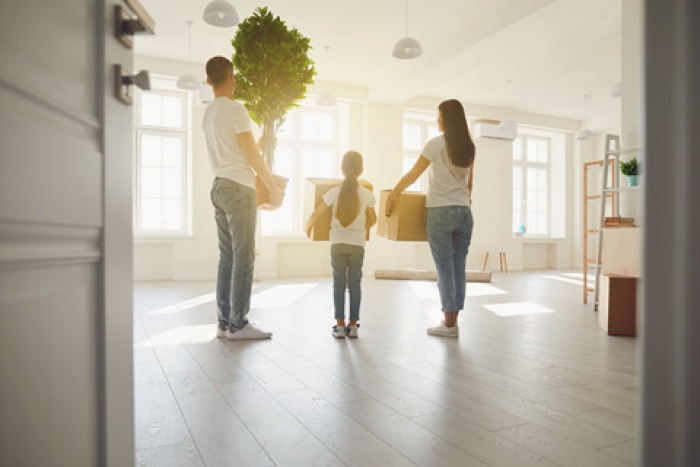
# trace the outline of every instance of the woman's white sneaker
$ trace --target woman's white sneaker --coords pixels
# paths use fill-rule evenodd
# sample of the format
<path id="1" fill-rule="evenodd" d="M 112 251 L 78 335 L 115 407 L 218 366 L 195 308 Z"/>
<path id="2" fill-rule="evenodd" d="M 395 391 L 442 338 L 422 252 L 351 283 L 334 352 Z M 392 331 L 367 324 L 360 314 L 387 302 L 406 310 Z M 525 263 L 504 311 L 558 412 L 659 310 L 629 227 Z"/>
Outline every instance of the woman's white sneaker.
<path id="1" fill-rule="evenodd" d="M 332 329 L 332 333 L 333 337 L 338 338 L 344 338 L 346 335 L 346 328 L 342 326 L 340 326 L 334 325 Z"/>
<path id="2" fill-rule="evenodd" d="M 444 321 L 440 321 L 442 322 L 437 326 L 428 328 L 427 330 L 427 334 L 435 336 L 446 337 L 450 337 L 454 338 L 459 337 L 459 329 L 457 325 L 453 327 L 447 327 Z"/>

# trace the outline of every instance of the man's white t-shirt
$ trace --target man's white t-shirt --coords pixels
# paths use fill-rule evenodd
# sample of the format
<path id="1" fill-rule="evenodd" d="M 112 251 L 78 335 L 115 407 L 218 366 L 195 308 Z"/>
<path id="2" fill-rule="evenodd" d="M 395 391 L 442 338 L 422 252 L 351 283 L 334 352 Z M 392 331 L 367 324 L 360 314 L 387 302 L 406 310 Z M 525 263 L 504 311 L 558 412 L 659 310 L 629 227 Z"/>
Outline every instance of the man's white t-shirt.
<path id="1" fill-rule="evenodd" d="M 336 244 L 341 243 L 353 245 L 364 246 L 366 242 L 366 208 L 373 208 L 376 202 L 374 195 L 366 188 L 360 185 L 358 189 L 360 208 L 358 216 L 348 226 L 343 227 L 335 216 L 336 212 L 337 202 L 340 191 L 340 187 L 334 187 L 329 190 L 323 195 L 323 199 L 326 204 L 332 207 L 332 215 L 330 235 L 330 244 Z"/>
<path id="2" fill-rule="evenodd" d="M 454 206 L 469 206 L 470 193 L 467 187 L 471 167 L 457 167 L 450 162 L 447 152 L 444 134 L 435 137 L 428 141 L 422 153 L 431 163 L 429 167 L 429 177 L 428 190 L 426 198 L 426 207 Z"/>
<path id="3" fill-rule="evenodd" d="M 237 135 L 239 133 L 252 131 L 249 114 L 244 105 L 226 97 L 217 97 L 206 109 L 203 119 L 203 128 L 207 144 L 211 168 L 215 177 L 229 179 L 248 187 L 255 189 L 254 172 L 245 159 Z"/>

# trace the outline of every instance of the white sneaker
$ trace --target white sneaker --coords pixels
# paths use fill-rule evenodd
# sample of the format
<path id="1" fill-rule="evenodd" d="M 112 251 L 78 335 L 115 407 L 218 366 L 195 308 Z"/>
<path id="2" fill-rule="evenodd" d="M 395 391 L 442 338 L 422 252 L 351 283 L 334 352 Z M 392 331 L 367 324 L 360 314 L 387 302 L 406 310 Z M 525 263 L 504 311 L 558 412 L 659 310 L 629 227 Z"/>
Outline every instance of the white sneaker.
<path id="1" fill-rule="evenodd" d="M 253 340 L 268 339 L 272 337 L 272 332 L 264 331 L 260 329 L 253 323 L 249 322 L 243 329 L 237 330 L 229 329 L 228 336 L 227 336 L 229 340 Z"/>
<path id="2" fill-rule="evenodd" d="M 346 335 L 346 328 L 342 326 L 333 325 L 332 332 L 333 337 L 338 338 L 344 338 Z"/>
<path id="3" fill-rule="evenodd" d="M 216 337 L 219 338 L 227 338 L 228 336 L 228 326 L 223 325 L 221 324 L 217 324 L 216 333 Z"/>
<path id="4" fill-rule="evenodd" d="M 358 332 L 359 324 L 355 325 L 351 325 L 346 327 L 345 329 L 347 337 L 352 338 L 357 338 L 358 336 Z"/>
<path id="5" fill-rule="evenodd" d="M 441 321 L 439 325 L 435 327 L 431 327 L 427 329 L 427 334 L 435 336 L 456 338 L 459 337 L 459 329 L 457 325 L 453 327 L 446 327 L 445 322 Z"/>

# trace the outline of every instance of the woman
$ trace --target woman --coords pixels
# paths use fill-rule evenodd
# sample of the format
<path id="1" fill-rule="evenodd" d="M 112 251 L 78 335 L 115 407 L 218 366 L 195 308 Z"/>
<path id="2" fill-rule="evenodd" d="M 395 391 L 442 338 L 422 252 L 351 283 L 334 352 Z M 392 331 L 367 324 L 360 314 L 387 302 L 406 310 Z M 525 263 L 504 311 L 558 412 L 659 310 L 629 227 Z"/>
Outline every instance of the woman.
<path id="1" fill-rule="evenodd" d="M 469 132 L 463 107 L 459 101 L 453 99 L 442 102 L 438 108 L 438 126 L 442 134 L 428 141 L 421 155 L 415 164 L 400 180 L 389 195 L 385 207 L 386 216 L 390 215 L 393 202 L 400 193 L 415 182 L 425 170 L 429 168 L 428 189 L 426 200 L 426 227 L 429 243 L 437 271 L 437 282 L 444 319 L 438 326 L 427 329 L 428 334 L 445 337 L 458 337 L 459 331 L 457 321 L 459 311 L 463 309 L 465 298 L 465 275 L 466 257 L 472 236 L 473 224 L 471 201 L 475 147 Z"/>

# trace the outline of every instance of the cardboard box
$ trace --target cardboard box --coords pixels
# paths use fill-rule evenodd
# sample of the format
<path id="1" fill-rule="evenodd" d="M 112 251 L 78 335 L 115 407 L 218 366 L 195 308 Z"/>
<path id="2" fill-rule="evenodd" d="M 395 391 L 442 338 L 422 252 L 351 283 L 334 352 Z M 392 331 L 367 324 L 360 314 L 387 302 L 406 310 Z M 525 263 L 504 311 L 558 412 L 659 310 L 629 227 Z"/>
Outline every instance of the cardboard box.
<path id="1" fill-rule="evenodd" d="M 268 210 L 276 208 L 270 205 L 270 198 L 268 189 L 262 181 L 259 176 L 256 175 L 255 180 L 256 202 L 258 209 L 264 209 Z M 283 194 L 285 193 L 288 180 L 287 178 L 274 174 L 272 174 L 274 180 L 277 186 L 282 190 Z"/>
<path id="2" fill-rule="evenodd" d="M 636 336 L 637 283 L 638 279 L 634 277 L 615 275 L 601 275 L 599 286 L 598 318 L 600 327 L 607 333 L 611 335 Z"/>
<path id="3" fill-rule="evenodd" d="M 425 212 L 426 194 L 418 192 L 402 192 L 393 203 L 391 216 L 387 217 L 384 209 L 390 190 L 381 190 L 379 213 L 377 217 L 377 235 L 396 241 L 427 241 Z"/>
<path id="4" fill-rule="evenodd" d="M 618 227 L 616 228 L 604 228 L 602 240 L 602 255 L 601 259 L 602 263 L 601 274 L 606 275 L 616 275 L 634 277 L 641 277 L 641 229 L 630 227 Z"/>
<path id="5" fill-rule="evenodd" d="M 343 179 L 335 178 L 307 178 L 304 187 L 304 225 L 317 206 L 322 200 L 323 195 L 330 189 L 342 185 Z M 330 227 L 332 218 L 332 214 L 331 210 L 327 210 L 316 222 L 311 234 L 311 240 L 316 241 L 329 241 L 330 237 Z M 373 191 L 373 185 L 368 181 L 360 178 L 359 183 L 370 191 Z M 369 241 L 370 229 L 366 228 L 366 239 Z"/>

